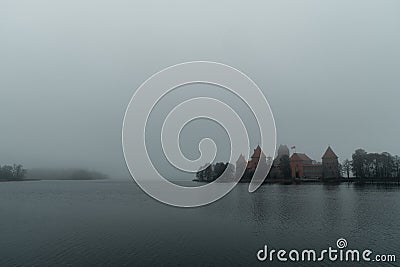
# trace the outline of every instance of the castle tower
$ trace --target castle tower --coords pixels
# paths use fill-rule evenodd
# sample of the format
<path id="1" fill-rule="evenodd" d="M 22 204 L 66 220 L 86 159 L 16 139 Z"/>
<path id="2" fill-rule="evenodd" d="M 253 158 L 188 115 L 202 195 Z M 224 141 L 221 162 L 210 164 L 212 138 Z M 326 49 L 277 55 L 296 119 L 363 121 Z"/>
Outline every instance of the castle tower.
<path id="1" fill-rule="evenodd" d="M 289 153 L 289 148 L 285 145 L 283 145 L 281 144 L 278 149 L 278 153 L 277 158 L 280 158 L 285 155 L 290 156 Z"/>
<path id="2" fill-rule="evenodd" d="M 266 157 L 266 156 L 261 149 L 262 148 L 258 145 L 254 151 L 253 155 L 251 156 L 252 160 L 259 161 L 267 158 Z"/>
<path id="3" fill-rule="evenodd" d="M 340 178 L 339 167 L 338 156 L 335 154 L 330 146 L 329 145 L 326 151 L 322 157 L 322 167 L 323 171 L 322 173 L 323 179 L 338 179 Z"/>
<path id="4" fill-rule="evenodd" d="M 246 170 L 247 162 L 242 154 L 241 153 L 237 161 L 236 162 L 236 168 L 235 172 L 237 176 L 238 175 L 242 173 L 244 174 L 245 168 Z M 238 177 L 236 178 L 240 178 L 242 177 Z"/>
<path id="5" fill-rule="evenodd" d="M 280 161 L 283 156 L 287 156 L 290 157 L 289 148 L 285 145 L 283 145 L 281 144 L 278 149 L 276 158 L 274 160 L 274 166 L 278 167 L 280 163 Z"/>
<path id="6" fill-rule="evenodd" d="M 254 152 L 252 156 L 251 155 L 251 159 L 248 163 L 248 164 L 247 168 L 253 171 L 255 170 L 259 163 L 264 164 L 266 164 L 266 156 L 262 151 L 260 146 L 258 145 L 256 149 L 254 149 Z"/>

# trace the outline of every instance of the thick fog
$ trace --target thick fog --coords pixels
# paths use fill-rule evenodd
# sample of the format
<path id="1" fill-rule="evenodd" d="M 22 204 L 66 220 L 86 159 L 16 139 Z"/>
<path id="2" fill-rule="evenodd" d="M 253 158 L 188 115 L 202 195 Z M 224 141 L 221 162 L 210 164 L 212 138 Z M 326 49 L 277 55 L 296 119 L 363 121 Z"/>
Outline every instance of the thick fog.
<path id="1" fill-rule="evenodd" d="M 400 94 L 400 2 L 396 0 L 271 1 L 16 1 L 0 1 L 0 164 L 20 163 L 29 168 L 53 167 L 58 168 L 76 167 L 98 170 L 116 178 L 127 174 L 121 146 L 121 131 L 124 112 L 134 91 L 151 75 L 170 65 L 193 60 L 209 60 L 228 64 L 244 72 L 258 84 L 268 99 L 276 120 L 278 144 L 295 145 L 298 152 L 304 152 L 318 161 L 329 144 L 338 155 L 340 160 L 350 157 L 355 149 L 361 147 L 369 151 L 400 153 L 398 113 Z M 192 133 L 189 129 L 182 142 L 188 145 L 187 151 L 196 150 L 197 145 L 189 136 L 203 137 L 215 126 L 206 127 L 194 123 Z M 209 87 L 202 93 L 214 91 Z M 175 104 L 171 99 L 169 110 Z"/>

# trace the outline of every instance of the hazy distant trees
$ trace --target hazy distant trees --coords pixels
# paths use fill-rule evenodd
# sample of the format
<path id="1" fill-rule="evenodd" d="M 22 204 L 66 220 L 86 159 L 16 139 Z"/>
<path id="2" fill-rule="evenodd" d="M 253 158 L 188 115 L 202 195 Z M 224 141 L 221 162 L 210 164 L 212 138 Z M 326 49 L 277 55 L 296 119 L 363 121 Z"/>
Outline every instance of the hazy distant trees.
<path id="1" fill-rule="evenodd" d="M 0 180 L 21 180 L 25 178 L 26 172 L 22 165 L 18 164 L 13 164 L 13 166 L 9 165 L 6 165 L 0 166 Z"/>
<path id="2" fill-rule="evenodd" d="M 96 180 L 107 179 L 108 177 L 104 174 L 94 171 L 82 169 L 45 169 L 47 168 L 42 169 L 38 168 L 39 169 L 30 169 L 28 175 L 28 179 L 41 180 Z"/>
<path id="3" fill-rule="evenodd" d="M 394 169 L 396 177 L 397 178 L 399 178 L 400 180 L 400 157 L 396 155 L 395 157 L 394 155 Z"/>
<path id="4" fill-rule="evenodd" d="M 228 180 L 233 178 L 235 173 L 235 168 L 233 164 L 229 163 L 217 162 L 219 163 L 213 164 L 207 164 L 201 167 L 199 171 L 196 174 L 196 179 L 200 181 L 211 182 L 217 179 L 218 179 L 221 175 L 223 180 Z"/>
<path id="5" fill-rule="evenodd" d="M 381 179 L 400 178 L 400 161 L 398 156 L 392 156 L 389 152 L 377 153 L 369 153 L 362 149 L 357 149 L 352 156 L 351 166 L 351 170 L 356 178 L 363 179 Z"/>

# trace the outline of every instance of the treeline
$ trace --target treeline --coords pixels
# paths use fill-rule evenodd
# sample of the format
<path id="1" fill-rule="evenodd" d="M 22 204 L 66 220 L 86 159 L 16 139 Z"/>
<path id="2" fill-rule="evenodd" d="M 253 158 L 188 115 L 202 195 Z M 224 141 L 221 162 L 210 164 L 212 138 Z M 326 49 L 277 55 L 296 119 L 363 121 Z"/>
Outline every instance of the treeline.
<path id="1" fill-rule="evenodd" d="M 98 180 L 107 179 L 107 176 L 99 172 L 82 169 L 30 169 L 28 174 L 28 178 L 36 180 Z"/>
<path id="2" fill-rule="evenodd" d="M 26 175 L 26 171 L 21 164 L 13 164 L 12 166 L 10 165 L 6 165 L 0 166 L 0 180 L 7 181 L 19 180 L 23 180 L 24 179 Z"/>
<path id="3" fill-rule="evenodd" d="M 400 179 L 400 157 L 396 155 L 394 156 L 387 152 L 379 153 L 369 153 L 362 149 L 357 149 L 352 156 L 352 160 L 345 160 L 342 165 L 342 169 L 349 179 L 350 171 L 351 171 L 355 177 L 361 180 L 366 179 L 386 179 L 390 180 L 395 178 Z"/>
<path id="4" fill-rule="evenodd" d="M 218 162 L 220 163 L 212 164 L 206 164 L 200 168 L 200 170 L 196 173 L 196 177 L 198 181 L 203 182 L 211 182 L 215 180 L 219 177 L 222 176 L 220 180 L 228 180 L 233 178 L 235 174 L 235 168 L 233 164 L 229 163 Z"/>

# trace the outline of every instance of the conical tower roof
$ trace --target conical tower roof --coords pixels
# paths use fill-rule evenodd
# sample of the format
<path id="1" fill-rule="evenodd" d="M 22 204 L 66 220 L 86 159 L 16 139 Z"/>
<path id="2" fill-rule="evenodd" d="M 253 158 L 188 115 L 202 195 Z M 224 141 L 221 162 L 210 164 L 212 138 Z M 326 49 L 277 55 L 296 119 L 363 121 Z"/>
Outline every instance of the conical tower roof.
<path id="1" fill-rule="evenodd" d="M 330 146 L 329 145 L 326 151 L 322 157 L 322 159 L 337 159 L 338 157 L 334 152 Z"/>
<path id="2" fill-rule="evenodd" d="M 251 158 L 255 158 L 266 157 L 264 153 L 262 151 L 260 146 L 258 145 L 254 151 L 253 156 L 252 154 Z"/>
<path id="3" fill-rule="evenodd" d="M 235 162 L 238 163 L 247 163 L 247 162 L 242 154 L 241 153 L 237 161 Z"/>

